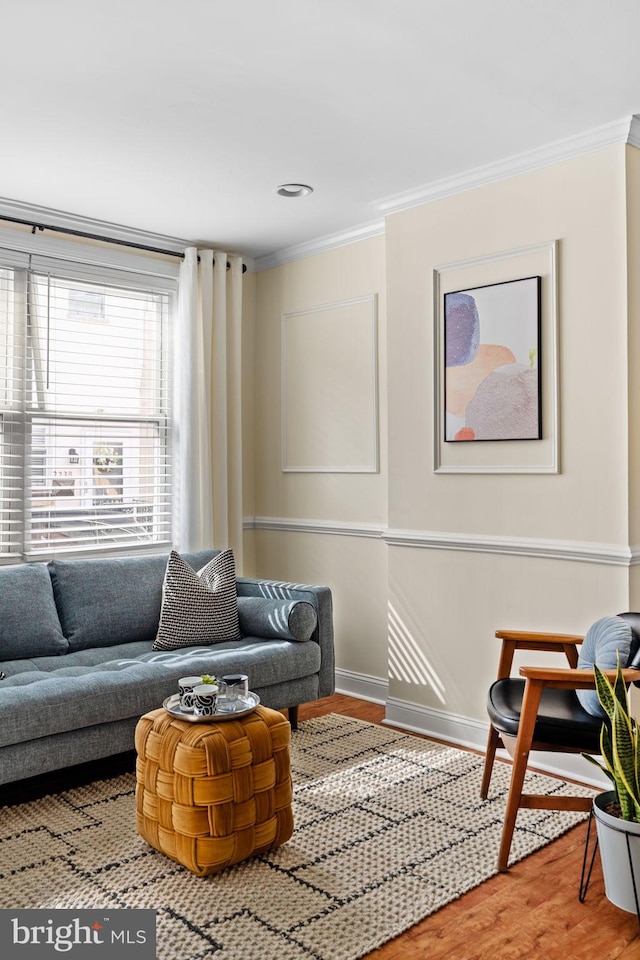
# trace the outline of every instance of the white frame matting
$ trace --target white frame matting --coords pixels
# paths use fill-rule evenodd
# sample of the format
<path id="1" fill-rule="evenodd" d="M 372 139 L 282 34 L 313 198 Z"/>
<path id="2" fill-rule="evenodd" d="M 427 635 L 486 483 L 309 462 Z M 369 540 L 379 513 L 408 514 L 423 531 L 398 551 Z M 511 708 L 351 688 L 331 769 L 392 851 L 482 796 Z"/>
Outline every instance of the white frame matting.
<path id="1" fill-rule="evenodd" d="M 543 243 L 439 266 L 433 269 L 434 366 L 434 472 L 441 474 L 558 474 L 560 470 L 559 452 L 558 311 L 557 276 L 558 240 Z M 444 293 L 533 276 L 541 276 L 541 316 L 540 347 L 542 426 L 542 439 L 536 440 L 444 442 Z"/>

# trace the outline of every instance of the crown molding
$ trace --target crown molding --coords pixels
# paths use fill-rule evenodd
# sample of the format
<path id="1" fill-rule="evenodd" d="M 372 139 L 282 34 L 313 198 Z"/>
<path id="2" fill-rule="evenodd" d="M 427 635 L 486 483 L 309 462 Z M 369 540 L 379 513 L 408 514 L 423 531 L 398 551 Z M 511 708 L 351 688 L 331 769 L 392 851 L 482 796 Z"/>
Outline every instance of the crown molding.
<path id="1" fill-rule="evenodd" d="M 441 199 L 494 182 L 587 154 L 617 144 L 627 144 L 640 149 L 640 116 L 633 115 L 510 157 L 425 184 L 417 188 L 384 197 L 370 204 L 385 216 Z M 253 269 L 258 272 L 334 249 L 353 242 L 384 234 L 385 228 L 384 221 L 377 220 L 354 226 L 339 232 L 285 248 L 255 259 Z"/>
<path id="2" fill-rule="evenodd" d="M 447 177 L 426 184 L 418 188 L 383 197 L 372 204 L 386 215 L 388 215 L 514 176 L 534 171 L 543 167 L 574 158 L 617 144 L 629 144 L 640 149 L 640 117 L 633 115 L 561 140 Z"/>
<path id="3" fill-rule="evenodd" d="M 640 116 L 632 115 L 568 138 L 448 177 L 436 180 L 417 188 L 384 197 L 370 204 L 385 216 L 517 175 L 525 173 L 617 144 L 627 144 L 640 150 Z M 198 246 L 196 242 L 68 213 L 50 208 L 0 197 L 0 214 L 21 219 L 44 221 L 56 226 L 109 236 L 116 240 L 165 248 L 181 254 L 188 246 Z M 248 271 L 258 272 L 335 249 L 348 244 L 385 234 L 385 219 L 376 219 L 312 240 L 290 246 L 258 258 L 242 257 Z"/>
<path id="4" fill-rule="evenodd" d="M 351 227 L 342 231 L 288 247 L 254 260 L 254 268 L 256 272 L 262 271 L 291 262 L 329 251 L 351 243 L 382 235 L 385 231 L 385 221 L 379 219 Z"/>
<path id="5" fill-rule="evenodd" d="M 0 218 L 4 215 L 21 219 L 45 222 L 53 226 L 102 235 L 127 243 L 136 243 L 168 249 L 176 253 L 182 253 L 186 247 L 196 244 L 182 239 L 137 229 L 109 222 L 81 216 L 37 205 L 29 204 L 0 197 Z"/>
<path id="6" fill-rule="evenodd" d="M 640 115 L 633 115 L 631 119 L 628 136 L 626 141 L 629 145 L 640 149 Z"/>

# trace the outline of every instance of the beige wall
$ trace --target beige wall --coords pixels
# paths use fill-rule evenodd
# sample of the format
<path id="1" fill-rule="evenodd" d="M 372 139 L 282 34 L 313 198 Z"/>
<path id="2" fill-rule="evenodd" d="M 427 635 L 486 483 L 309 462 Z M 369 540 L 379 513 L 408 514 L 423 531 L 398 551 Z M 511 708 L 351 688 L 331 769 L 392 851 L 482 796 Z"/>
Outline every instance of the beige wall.
<path id="1" fill-rule="evenodd" d="M 256 296 L 256 517 L 293 519 L 293 529 L 259 529 L 256 533 L 256 564 L 260 574 L 326 581 L 335 589 L 338 670 L 389 679 L 389 717 L 407 707 L 411 723 L 431 732 L 448 729 L 443 717 L 462 722 L 461 740 L 486 724 L 485 695 L 497 667 L 496 629 L 503 627 L 583 631 L 598 617 L 637 605 L 635 567 L 628 567 L 629 548 L 640 541 L 640 449 L 633 428 L 640 416 L 640 387 L 626 374 L 631 345 L 640 341 L 640 289 L 627 278 L 627 259 L 637 263 L 640 154 L 632 148 L 614 147 L 395 214 L 387 219 L 386 236 L 357 243 L 258 274 Z M 539 474 L 434 473 L 434 334 L 433 271 L 446 265 L 555 241 L 558 249 L 559 473 Z M 380 345 L 381 471 L 379 475 L 282 474 L 280 458 L 280 318 L 283 313 L 373 292 L 380 297 Z M 381 525 L 381 536 L 369 539 L 312 532 L 294 521 Z M 545 409 L 545 437 L 548 433 L 550 409 Z"/>
<path id="2" fill-rule="evenodd" d="M 640 358 L 640 279 L 638 267 L 640 263 L 640 150 L 627 146 L 626 153 L 627 200 L 627 276 L 628 298 L 628 365 L 629 405 L 629 544 L 637 550 L 640 546 L 640 377 L 638 373 L 638 362 Z M 632 594 L 636 609 L 640 609 L 640 577 L 634 574 Z"/>
<path id="3" fill-rule="evenodd" d="M 629 567 L 528 556 L 506 556 L 491 552 L 498 538 L 510 538 L 526 553 L 530 538 L 579 545 L 607 544 L 628 550 L 626 205 L 625 190 L 625 148 L 619 146 L 417 208 L 389 218 L 387 225 L 388 311 L 394 320 L 389 330 L 389 520 L 391 528 L 482 536 L 489 546 L 477 552 L 390 547 L 389 562 L 390 596 L 401 595 L 404 618 L 413 625 L 415 643 L 443 686 L 408 683 L 397 669 L 390 677 L 390 697 L 472 718 L 484 719 L 484 695 L 497 663 L 496 627 L 584 631 L 597 617 L 628 608 Z M 432 469 L 433 404 L 433 340 L 432 269 L 437 266 L 554 240 L 560 241 L 558 279 L 560 382 L 559 432 L 561 472 L 557 475 L 435 475 Z"/>
<path id="4" fill-rule="evenodd" d="M 624 147 L 616 147 L 465 193 L 390 217 L 387 224 L 388 310 L 393 319 L 389 334 L 390 526 L 429 530 L 456 531 L 615 543 L 627 543 L 626 464 L 626 337 Z M 560 405 L 561 473 L 557 476 L 442 476 L 433 474 L 433 364 L 432 269 L 437 266 L 558 239 L 559 245 Z"/>
<path id="5" fill-rule="evenodd" d="M 272 578 L 330 586 L 333 598 L 336 662 L 339 672 L 347 671 L 358 677 L 380 679 L 387 676 L 386 612 L 387 600 L 387 579 L 386 546 L 380 538 L 370 538 L 284 531 L 258 531 L 256 535 L 256 553 L 260 574 Z"/>
<path id="6" fill-rule="evenodd" d="M 362 675 L 386 677 L 386 547 L 375 531 L 385 528 L 387 520 L 386 336 L 385 237 L 379 236 L 257 274 L 256 306 L 255 509 L 258 525 L 255 535 L 257 572 L 265 576 L 326 584 L 333 590 L 335 617 L 336 655 L 339 668 Z M 378 472 L 282 472 L 282 315 L 307 310 L 314 324 L 314 344 L 324 322 L 337 323 L 344 312 L 317 309 L 377 295 L 378 398 L 380 466 Z M 343 415 L 331 396 L 331 417 L 321 425 L 346 443 L 331 444 L 339 450 L 348 443 L 344 432 L 355 429 L 346 409 Z M 304 337 L 296 344 L 297 356 L 288 355 L 288 361 L 312 372 L 315 358 L 312 350 L 306 350 Z M 277 521 L 313 521 L 310 533 L 295 524 L 289 532 L 259 528 L 266 518 Z M 368 429 L 372 398 L 366 393 L 363 429 Z M 361 326 L 354 327 L 363 337 L 362 349 L 369 351 L 370 339 Z M 346 535 L 323 533 L 327 525 L 338 525 Z M 334 362 L 339 366 L 341 358 L 338 351 Z M 318 408 L 312 412 L 317 421 Z"/>
<path id="7" fill-rule="evenodd" d="M 244 517 L 255 515 L 255 347 L 256 273 L 248 272 L 243 275 L 242 330 L 242 457 L 243 461 L 242 492 L 242 512 Z M 253 529 L 246 529 L 243 533 L 243 573 L 247 577 L 255 574 L 255 538 Z"/>
<path id="8" fill-rule="evenodd" d="M 376 237 L 313 257 L 280 266 L 257 274 L 256 366 L 256 515 L 264 516 L 386 523 L 387 509 L 386 467 L 376 474 L 307 473 L 282 473 L 281 420 L 281 326 L 283 314 L 378 294 L 380 437 L 381 463 L 386 464 L 385 290 L 384 253 L 384 237 Z M 314 356 L 300 348 L 298 362 L 303 367 L 314 365 Z M 338 432 L 346 428 L 337 414 L 329 428 Z"/>

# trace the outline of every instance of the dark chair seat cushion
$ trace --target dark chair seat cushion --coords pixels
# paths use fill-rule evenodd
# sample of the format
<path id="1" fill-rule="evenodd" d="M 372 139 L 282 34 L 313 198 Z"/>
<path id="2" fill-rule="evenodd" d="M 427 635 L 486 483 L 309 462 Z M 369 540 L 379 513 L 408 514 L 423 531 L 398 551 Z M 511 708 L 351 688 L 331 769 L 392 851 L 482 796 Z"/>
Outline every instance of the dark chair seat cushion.
<path id="1" fill-rule="evenodd" d="M 602 720 L 587 713 L 580 704 L 574 690 L 543 688 L 534 735 L 534 742 L 571 750 L 600 753 L 599 742 Z M 525 684 L 523 679 L 507 678 L 493 682 L 488 695 L 487 708 L 492 725 L 501 734 L 513 737 L 517 736 Z"/>

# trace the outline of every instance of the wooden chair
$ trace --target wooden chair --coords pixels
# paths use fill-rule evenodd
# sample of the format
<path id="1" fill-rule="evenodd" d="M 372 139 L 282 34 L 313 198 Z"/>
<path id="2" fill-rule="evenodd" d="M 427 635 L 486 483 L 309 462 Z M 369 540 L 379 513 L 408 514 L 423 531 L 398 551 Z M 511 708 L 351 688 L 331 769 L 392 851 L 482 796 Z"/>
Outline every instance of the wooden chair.
<path id="1" fill-rule="evenodd" d="M 513 760 L 512 772 L 498 861 L 498 870 L 506 872 L 518 809 L 529 808 L 589 811 L 593 800 L 582 796 L 554 796 L 522 793 L 530 751 L 599 754 L 602 719 L 589 714 L 581 705 L 576 695 L 576 689 L 595 689 L 593 670 L 578 669 L 578 646 L 584 641 L 582 636 L 532 632 L 498 630 L 495 636 L 502 641 L 497 680 L 490 687 L 487 706 L 491 723 L 481 790 L 482 800 L 487 798 L 497 747 L 504 746 Z M 570 666 L 561 668 L 523 666 L 519 672 L 522 679 L 510 677 L 515 650 L 552 651 L 564 654 Z M 623 671 L 626 682 L 640 682 L 640 654 L 635 652 L 640 644 L 640 613 L 627 613 L 619 615 L 630 623 L 634 637 L 632 667 Z M 616 671 L 605 671 L 613 680 Z"/>

